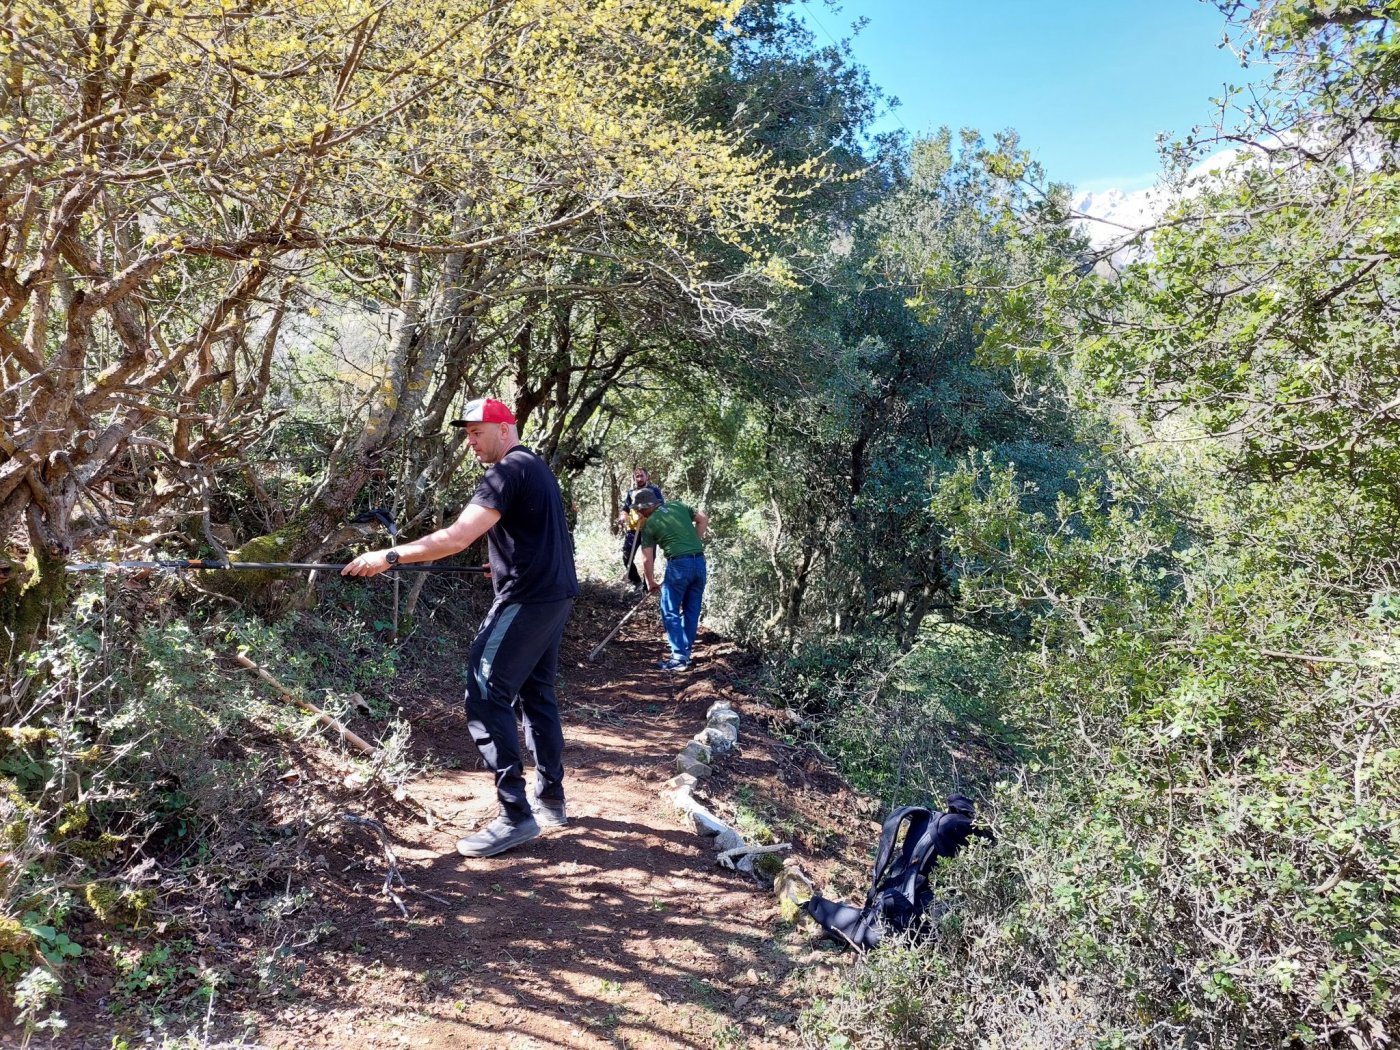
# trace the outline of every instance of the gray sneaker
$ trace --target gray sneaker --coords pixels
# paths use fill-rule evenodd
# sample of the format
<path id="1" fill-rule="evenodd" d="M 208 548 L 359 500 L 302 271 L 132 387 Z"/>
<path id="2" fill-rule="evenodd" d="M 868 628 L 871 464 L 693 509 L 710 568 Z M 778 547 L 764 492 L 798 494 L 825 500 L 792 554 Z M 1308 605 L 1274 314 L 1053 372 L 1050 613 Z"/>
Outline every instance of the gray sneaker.
<path id="1" fill-rule="evenodd" d="M 538 798 L 533 788 L 527 789 L 527 796 L 535 818 L 539 826 L 544 829 L 563 827 L 567 824 L 566 802 L 562 800 L 545 800 Z"/>
<path id="2" fill-rule="evenodd" d="M 520 822 L 512 822 L 503 816 L 498 818 L 486 827 L 470 836 L 459 839 L 456 844 L 459 854 L 470 857 L 491 857 L 523 844 L 537 837 L 540 833 L 540 825 L 532 816 Z"/>

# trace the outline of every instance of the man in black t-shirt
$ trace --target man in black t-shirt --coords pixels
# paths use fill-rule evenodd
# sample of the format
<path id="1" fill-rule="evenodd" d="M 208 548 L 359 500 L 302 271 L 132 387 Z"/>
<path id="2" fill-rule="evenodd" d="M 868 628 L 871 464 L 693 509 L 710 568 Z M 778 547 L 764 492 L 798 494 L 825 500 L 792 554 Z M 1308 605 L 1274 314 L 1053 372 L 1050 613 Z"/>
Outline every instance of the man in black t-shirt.
<path id="1" fill-rule="evenodd" d="M 467 439 L 477 459 L 489 468 L 456 523 L 416 541 L 358 556 L 343 571 L 343 575 L 373 576 L 399 563 L 431 561 L 460 551 L 486 535 L 495 600 L 471 648 L 466 702 L 468 728 L 488 768 L 494 773 L 501 814 L 483 830 L 456 842 L 463 856 L 490 857 L 535 838 L 543 827 L 558 827 L 566 824 L 562 733 L 555 692 L 559 645 L 578 590 L 571 539 L 558 482 L 546 462 L 519 442 L 515 416 L 503 402 L 487 398 L 472 401 L 453 426 L 466 427 Z M 532 784 L 527 789 L 518 742 L 515 713 L 517 701 L 536 766 Z"/>

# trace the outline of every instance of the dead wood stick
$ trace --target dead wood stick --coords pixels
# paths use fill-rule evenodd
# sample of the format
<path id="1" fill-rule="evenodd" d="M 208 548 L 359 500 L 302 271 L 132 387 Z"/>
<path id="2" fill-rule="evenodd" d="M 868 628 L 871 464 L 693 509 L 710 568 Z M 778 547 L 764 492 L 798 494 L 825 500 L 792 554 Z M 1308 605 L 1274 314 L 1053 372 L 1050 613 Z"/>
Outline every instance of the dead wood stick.
<path id="1" fill-rule="evenodd" d="M 374 754 L 377 750 L 333 716 L 294 693 L 258 664 L 241 654 L 237 654 L 234 659 L 242 666 L 254 672 L 264 681 L 273 687 L 285 698 L 297 706 L 316 716 L 320 722 L 338 733 L 342 739 L 364 753 Z"/>
<path id="2" fill-rule="evenodd" d="M 719 853 L 717 857 L 717 862 L 720 866 L 731 869 L 735 868 L 737 861 L 741 858 L 788 851 L 792 849 L 792 843 L 779 843 L 779 844 L 751 846 L 747 844 Z"/>
<path id="3" fill-rule="evenodd" d="M 649 598 L 651 592 L 647 590 L 637 602 L 624 616 L 602 641 L 589 653 L 588 658 L 590 662 L 596 661 L 599 654 Z"/>
<path id="4" fill-rule="evenodd" d="M 322 723 L 335 730 L 347 742 L 366 754 L 378 756 L 382 753 L 328 713 L 293 693 L 262 667 L 239 653 L 235 658 L 239 664 L 254 672 L 294 704 L 315 715 Z M 436 828 L 437 816 L 431 807 L 402 785 L 393 790 L 394 801 L 401 803 L 407 803 L 419 809 L 429 828 Z"/>

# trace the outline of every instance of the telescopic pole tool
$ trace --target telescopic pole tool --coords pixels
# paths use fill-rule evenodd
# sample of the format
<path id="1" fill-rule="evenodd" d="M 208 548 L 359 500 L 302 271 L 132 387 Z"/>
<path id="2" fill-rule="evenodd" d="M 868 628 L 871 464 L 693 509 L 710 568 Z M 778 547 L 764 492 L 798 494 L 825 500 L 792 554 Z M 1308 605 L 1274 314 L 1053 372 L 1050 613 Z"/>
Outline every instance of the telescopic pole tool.
<path id="1" fill-rule="evenodd" d="M 118 569 L 144 569 L 168 571 L 312 571 L 339 572 L 350 563 L 250 562 L 223 562 L 195 559 L 165 559 L 141 561 L 106 561 L 83 563 L 70 563 L 64 567 L 67 573 L 102 572 Z M 483 565 L 450 565 L 431 563 L 399 564 L 388 572 L 420 572 L 464 573 L 485 575 L 489 570 Z"/>
<path id="2" fill-rule="evenodd" d="M 390 537 L 392 546 L 398 544 L 399 534 L 391 514 L 386 508 L 374 508 L 351 518 L 351 524 L 360 524 L 374 521 L 384 526 Z M 396 644 L 399 639 L 400 577 L 395 575 L 392 582 L 392 642 Z"/>

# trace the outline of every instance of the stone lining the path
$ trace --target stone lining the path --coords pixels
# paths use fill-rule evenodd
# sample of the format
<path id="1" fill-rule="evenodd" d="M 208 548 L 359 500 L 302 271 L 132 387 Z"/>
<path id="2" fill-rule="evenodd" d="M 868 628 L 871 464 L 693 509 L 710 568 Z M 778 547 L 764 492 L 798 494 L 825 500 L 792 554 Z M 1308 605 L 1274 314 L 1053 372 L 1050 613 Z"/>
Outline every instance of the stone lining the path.
<path id="1" fill-rule="evenodd" d="M 768 882 L 779 899 L 781 915 L 790 922 L 797 917 L 800 904 L 814 895 L 815 890 L 811 881 L 801 870 L 796 857 L 779 862 L 776 854 L 792 849 L 790 842 L 764 846 L 747 843 L 737 831 L 723 822 L 693 796 L 693 790 L 702 779 L 710 775 L 715 757 L 733 749 L 739 740 L 740 715 L 728 701 L 720 699 L 708 707 L 705 727 L 690 740 L 675 759 L 676 774 L 667 781 L 661 795 L 671 801 L 699 835 L 712 839 L 717 855 L 716 862 L 722 866 L 751 874 L 757 879 Z"/>

